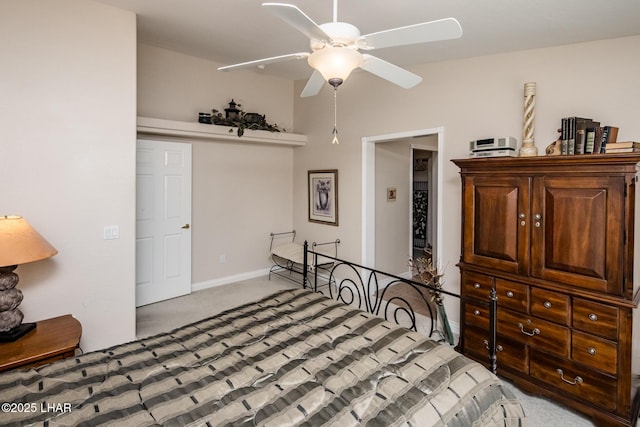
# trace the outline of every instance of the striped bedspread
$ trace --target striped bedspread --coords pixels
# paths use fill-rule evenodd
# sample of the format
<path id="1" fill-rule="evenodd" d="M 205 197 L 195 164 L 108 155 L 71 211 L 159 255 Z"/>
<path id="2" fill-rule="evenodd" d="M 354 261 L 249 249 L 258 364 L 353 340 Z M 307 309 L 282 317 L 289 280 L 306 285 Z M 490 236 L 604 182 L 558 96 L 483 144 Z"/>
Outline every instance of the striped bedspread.
<path id="1" fill-rule="evenodd" d="M 451 347 L 438 344 L 417 333 L 410 332 L 376 317 L 305 290 L 280 291 L 261 300 L 163 334 L 65 360 L 36 369 L 0 374 L 0 401 L 22 404 L 21 411 L 0 413 L 0 425 L 93 425 L 144 426 L 148 425 L 271 426 L 305 425 L 310 426 L 438 426 L 523 426 L 525 422 L 522 407 L 499 380 L 482 366 L 455 352 Z"/>

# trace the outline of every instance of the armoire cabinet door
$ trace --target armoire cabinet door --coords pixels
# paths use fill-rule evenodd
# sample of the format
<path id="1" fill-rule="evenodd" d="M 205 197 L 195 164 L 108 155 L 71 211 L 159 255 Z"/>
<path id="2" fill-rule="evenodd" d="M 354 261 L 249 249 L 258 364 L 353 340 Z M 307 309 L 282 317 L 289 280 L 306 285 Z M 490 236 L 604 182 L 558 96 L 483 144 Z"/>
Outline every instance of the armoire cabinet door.
<path id="1" fill-rule="evenodd" d="M 531 181 L 529 177 L 506 177 L 467 176 L 463 178 L 464 187 L 463 194 L 465 207 L 463 215 L 464 226 L 463 237 L 463 261 L 470 263 L 508 272 L 524 274 L 528 273 L 528 261 L 530 241 L 530 210 L 529 206 Z"/>
<path id="2" fill-rule="evenodd" d="M 533 220 L 531 240 L 531 276 L 592 290 L 620 295 L 622 291 L 623 273 L 624 225 L 624 178 L 619 176 L 574 176 L 570 177 L 543 176 L 533 178 L 532 212 Z"/>

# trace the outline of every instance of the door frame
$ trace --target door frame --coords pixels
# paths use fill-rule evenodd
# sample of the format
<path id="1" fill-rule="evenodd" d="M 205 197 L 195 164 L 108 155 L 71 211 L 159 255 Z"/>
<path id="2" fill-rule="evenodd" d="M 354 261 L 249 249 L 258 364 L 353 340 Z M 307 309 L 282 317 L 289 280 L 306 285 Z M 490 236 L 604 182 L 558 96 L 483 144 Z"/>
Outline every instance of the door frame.
<path id="1" fill-rule="evenodd" d="M 443 205 L 442 200 L 443 168 L 444 127 L 413 130 L 387 134 L 362 137 L 362 198 L 361 261 L 363 265 L 371 268 L 375 267 L 375 144 L 410 138 L 437 135 L 437 197 L 436 216 L 435 220 L 437 225 L 435 232 L 434 261 L 438 259 L 438 255 L 442 253 L 441 247 L 442 243 L 442 219 Z"/>

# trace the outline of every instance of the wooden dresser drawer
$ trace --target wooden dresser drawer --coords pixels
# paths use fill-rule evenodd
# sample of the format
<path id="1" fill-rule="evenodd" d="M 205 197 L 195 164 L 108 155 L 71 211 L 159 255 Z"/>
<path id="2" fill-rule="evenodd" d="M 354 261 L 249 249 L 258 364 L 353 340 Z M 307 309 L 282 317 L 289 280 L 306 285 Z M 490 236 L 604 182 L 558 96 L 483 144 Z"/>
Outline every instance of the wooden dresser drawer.
<path id="1" fill-rule="evenodd" d="M 497 331 L 499 335 L 502 335 L 524 344 L 545 349 L 547 351 L 560 356 L 569 357 L 570 347 L 570 329 L 535 317 L 500 308 L 498 311 L 498 322 Z"/>
<path id="2" fill-rule="evenodd" d="M 486 301 L 489 299 L 490 292 L 494 284 L 493 277 L 471 272 L 467 272 L 463 274 L 462 281 L 463 295 L 472 297 Z"/>
<path id="3" fill-rule="evenodd" d="M 614 375 L 617 374 L 617 343 L 595 336 L 577 331 L 573 331 L 572 336 L 572 360 L 579 362 L 592 367 L 600 371 Z"/>
<path id="4" fill-rule="evenodd" d="M 614 340 L 617 340 L 618 328 L 618 319 L 619 313 L 617 307 L 611 306 L 604 304 L 577 298 L 573 299 L 573 327 L 582 331 Z"/>
<path id="5" fill-rule="evenodd" d="M 527 374 L 529 365 L 527 347 L 523 344 L 517 343 L 499 336 L 497 337 L 497 359 L 498 369 L 506 368 L 519 371 Z M 474 328 L 465 328 L 465 353 L 468 353 L 487 367 L 489 363 L 488 346 L 488 331 Z"/>
<path id="6" fill-rule="evenodd" d="M 528 312 L 529 302 L 529 286 L 522 284 L 498 278 L 496 278 L 495 281 L 496 290 L 498 298 L 498 305 L 522 312 Z"/>
<path id="7" fill-rule="evenodd" d="M 567 295 L 537 288 L 532 288 L 531 293 L 531 305 L 530 310 L 531 314 L 553 322 L 560 323 L 564 325 L 568 325 L 571 318 L 571 304 L 570 297 Z"/>
<path id="8" fill-rule="evenodd" d="M 489 357 L 487 348 L 488 336 L 488 330 L 479 329 L 470 327 L 466 327 L 464 331 L 464 353 L 473 356 L 473 358 L 481 362 L 483 365 L 488 366 L 489 362 Z"/>
<path id="9" fill-rule="evenodd" d="M 530 349 L 530 375 L 565 393 L 578 397 L 612 411 L 616 409 L 616 399 L 617 383 L 616 379 L 577 365 L 567 360 L 561 359 Z"/>
<path id="10" fill-rule="evenodd" d="M 477 304 L 472 301 L 466 300 L 464 312 L 465 316 L 465 325 L 474 326 L 489 331 L 489 321 L 490 317 L 489 312 L 489 307 L 481 304 Z"/>

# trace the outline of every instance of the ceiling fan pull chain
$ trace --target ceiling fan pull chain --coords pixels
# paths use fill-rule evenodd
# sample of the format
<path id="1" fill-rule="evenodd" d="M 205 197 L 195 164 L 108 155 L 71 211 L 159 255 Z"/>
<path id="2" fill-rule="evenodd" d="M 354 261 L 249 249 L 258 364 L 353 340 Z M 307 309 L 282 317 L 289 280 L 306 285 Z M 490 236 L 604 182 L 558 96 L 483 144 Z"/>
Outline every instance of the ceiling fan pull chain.
<path id="1" fill-rule="evenodd" d="M 333 135 L 332 144 L 339 144 L 339 141 L 337 136 L 338 132 L 337 127 L 337 87 L 335 87 L 334 90 L 334 127 L 332 133 Z"/>

